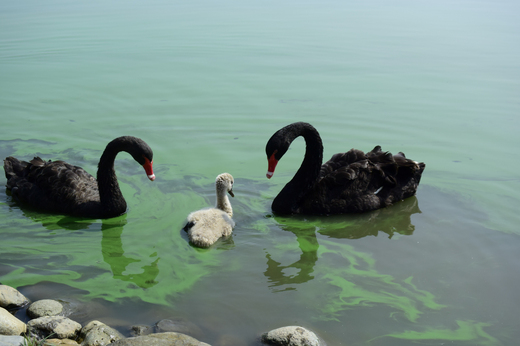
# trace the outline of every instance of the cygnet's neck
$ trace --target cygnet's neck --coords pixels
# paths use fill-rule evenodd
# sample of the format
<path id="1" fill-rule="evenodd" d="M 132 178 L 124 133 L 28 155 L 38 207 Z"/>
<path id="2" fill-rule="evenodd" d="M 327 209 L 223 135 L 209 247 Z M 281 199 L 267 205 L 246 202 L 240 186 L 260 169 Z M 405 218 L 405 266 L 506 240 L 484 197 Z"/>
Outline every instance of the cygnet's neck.
<path id="1" fill-rule="evenodd" d="M 219 190 L 217 187 L 217 197 L 216 208 L 217 208 L 224 211 L 225 212 L 231 217 L 233 216 L 233 212 L 231 204 L 227 195 L 226 192 L 225 188 Z"/>

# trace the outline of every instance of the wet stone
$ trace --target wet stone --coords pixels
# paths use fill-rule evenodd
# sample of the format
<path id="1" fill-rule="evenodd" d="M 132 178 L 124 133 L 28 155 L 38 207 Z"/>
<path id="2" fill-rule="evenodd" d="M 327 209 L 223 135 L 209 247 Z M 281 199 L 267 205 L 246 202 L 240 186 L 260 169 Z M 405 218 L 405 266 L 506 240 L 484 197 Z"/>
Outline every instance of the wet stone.
<path id="1" fill-rule="evenodd" d="M 18 336 L 26 331 L 26 324 L 21 321 L 14 316 L 5 309 L 0 307 L 0 335 L 11 335 Z"/>
<path id="2" fill-rule="evenodd" d="M 164 333 L 152 334 L 144 336 L 134 337 L 119 340 L 111 344 L 110 346 L 159 346 L 210 346 L 209 344 L 201 342 L 194 338 L 184 334 L 171 332 Z"/>
<path id="3" fill-rule="evenodd" d="M 30 305 L 27 311 L 28 316 L 32 318 L 37 318 L 47 316 L 55 316 L 60 315 L 63 311 L 63 305 L 57 301 L 49 299 L 44 299 L 35 302 Z"/>
<path id="4" fill-rule="evenodd" d="M 19 346 L 24 344 L 24 337 L 20 336 L 10 336 L 0 335 L 0 346 Z"/>
<path id="5" fill-rule="evenodd" d="M 319 338 L 312 332 L 302 327 L 298 326 L 288 326 L 286 327 L 278 328 L 262 335 L 262 342 L 269 345 L 278 346 L 320 346 L 321 344 Z"/>
<path id="6" fill-rule="evenodd" d="M 81 328 L 80 324 L 65 317 L 61 316 L 45 316 L 29 321 L 27 325 L 28 330 L 31 337 L 43 338 L 50 337 L 61 339 L 75 339 L 78 333 Z"/>
<path id="7" fill-rule="evenodd" d="M 80 334 L 83 339 L 82 346 L 102 346 L 110 344 L 125 337 L 122 334 L 116 330 L 99 321 L 91 321 L 81 330 Z"/>
<path id="8" fill-rule="evenodd" d="M 9 286 L 5 285 L 0 285 L 0 307 L 7 309 L 13 309 L 20 308 L 26 305 L 30 302 L 26 297 L 17 290 Z"/>

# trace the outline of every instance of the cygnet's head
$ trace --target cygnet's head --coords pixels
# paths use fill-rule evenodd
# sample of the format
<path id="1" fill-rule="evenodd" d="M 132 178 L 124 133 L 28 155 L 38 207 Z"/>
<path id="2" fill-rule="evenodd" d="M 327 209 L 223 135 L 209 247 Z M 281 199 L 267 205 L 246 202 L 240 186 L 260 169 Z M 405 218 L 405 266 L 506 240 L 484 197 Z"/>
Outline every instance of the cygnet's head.
<path id="1" fill-rule="evenodd" d="M 233 187 L 234 180 L 232 175 L 228 173 L 221 173 L 223 174 L 218 175 L 216 179 L 216 187 L 217 191 L 221 191 L 228 192 L 234 198 Z"/>

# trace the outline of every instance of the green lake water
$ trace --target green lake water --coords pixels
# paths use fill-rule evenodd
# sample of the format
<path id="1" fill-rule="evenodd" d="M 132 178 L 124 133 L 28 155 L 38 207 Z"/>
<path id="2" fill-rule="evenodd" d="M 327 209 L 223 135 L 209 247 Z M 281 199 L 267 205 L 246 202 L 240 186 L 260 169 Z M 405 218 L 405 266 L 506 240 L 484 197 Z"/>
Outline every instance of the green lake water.
<path id="1" fill-rule="evenodd" d="M 0 282 L 17 288 L 32 300 L 53 298 L 88 306 L 72 316 L 82 324 L 96 318 L 128 334 L 131 324 L 152 324 L 163 318 L 183 319 L 199 326 L 199 340 L 215 345 L 258 345 L 259 334 L 286 325 L 301 325 L 314 331 L 329 345 L 516 345 L 519 339 L 520 263 L 520 163 L 516 154 L 520 124 L 520 4 L 513 1 L 251 1 L 147 1 L 50 1 L 0 1 L 0 157 L 62 159 L 95 174 L 100 155 L 108 141 L 123 134 L 140 137 L 153 148 L 156 180 L 150 183 L 141 167 L 124 152 L 116 160 L 116 172 L 129 208 L 126 215 L 107 220 L 88 220 L 45 214 L 16 205 L 5 190 L 5 176 L 0 177 Z M 366 151 L 378 146 L 427 164 L 417 196 L 373 213 L 326 217 L 281 217 L 271 214 L 271 201 L 298 169 L 304 154 L 304 140 L 296 139 L 271 180 L 266 179 L 265 143 L 276 130 L 294 121 L 312 122 L 323 138 L 325 159 L 354 147 Z M 214 178 L 224 171 L 235 176 L 233 206 L 236 225 L 232 236 L 205 250 L 191 247 L 182 228 L 189 213 L 215 203 Z"/>

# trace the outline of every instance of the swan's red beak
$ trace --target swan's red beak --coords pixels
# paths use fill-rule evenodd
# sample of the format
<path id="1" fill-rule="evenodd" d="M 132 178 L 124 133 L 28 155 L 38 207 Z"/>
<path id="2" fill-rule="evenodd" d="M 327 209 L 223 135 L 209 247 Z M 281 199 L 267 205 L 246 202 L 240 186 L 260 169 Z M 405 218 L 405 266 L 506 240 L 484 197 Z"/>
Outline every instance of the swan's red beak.
<path id="1" fill-rule="evenodd" d="M 143 166 L 148 177 L 151 181 L 154 181 L 155 179 L 155 175 L 153 172 L 153 167 L 152 169 L 153 161 L 149 161 L 148 158 L 145 157 L 145 163 Z"/>
<path id="2" fill-rule="evenodd" d="M 275 157 L 276 151 L 275 151 L 268 160 L 268 170 L 266 176 L 269 180 L 273 175 L 278 161 Z"/>

